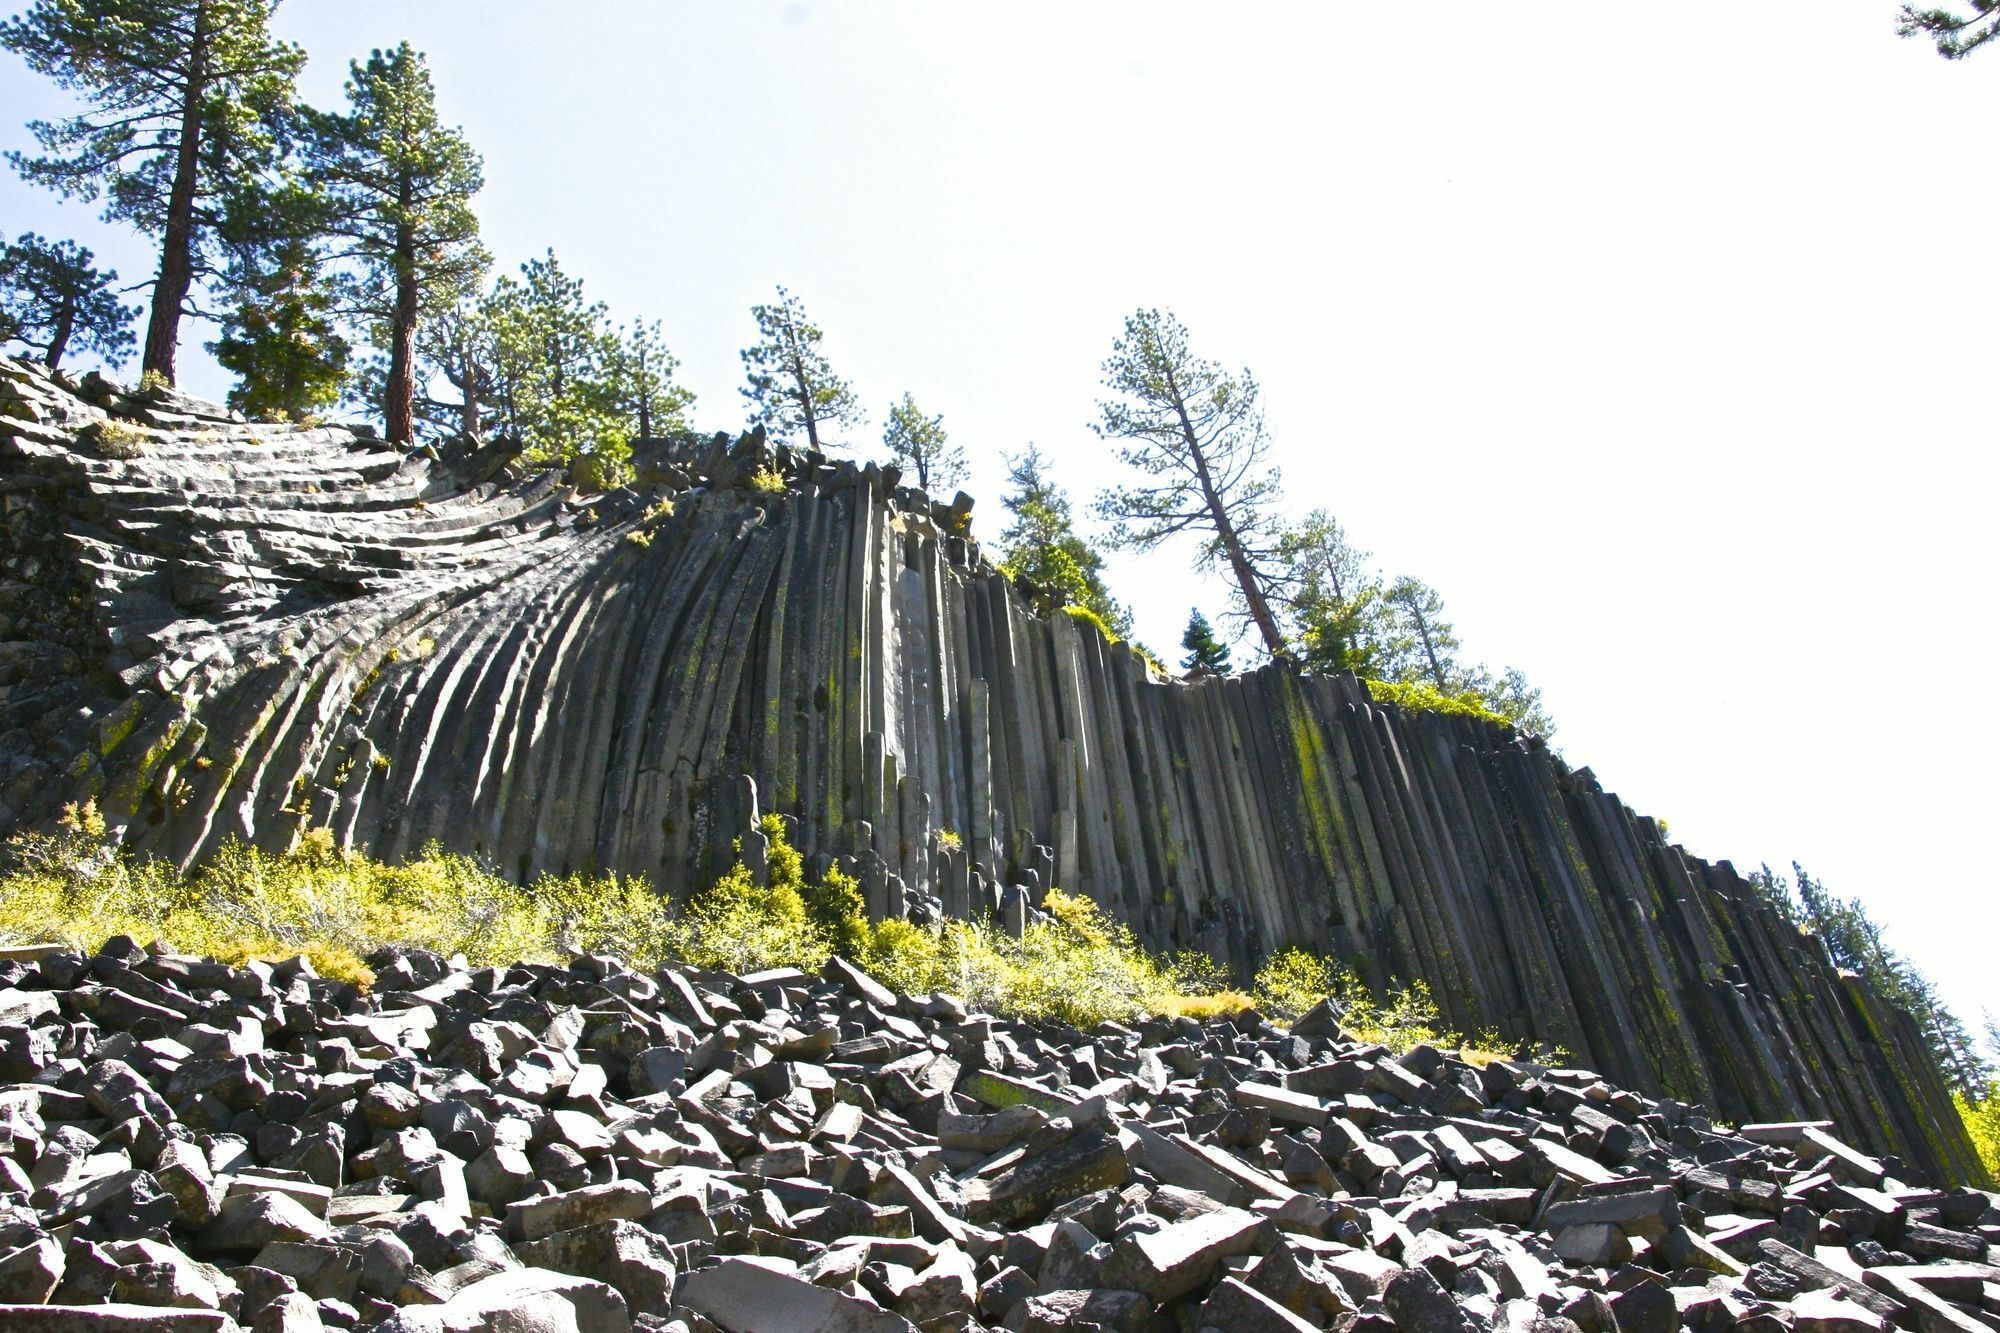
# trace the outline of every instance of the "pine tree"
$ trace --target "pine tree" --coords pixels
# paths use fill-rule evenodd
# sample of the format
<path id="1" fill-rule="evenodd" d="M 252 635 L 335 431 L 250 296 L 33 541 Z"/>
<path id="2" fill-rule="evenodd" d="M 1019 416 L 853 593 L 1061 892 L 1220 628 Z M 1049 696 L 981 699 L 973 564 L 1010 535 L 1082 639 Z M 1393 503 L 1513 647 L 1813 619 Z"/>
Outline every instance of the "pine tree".
<path id="1" fill-rule="evenodd" d="M 1068 603 L 1083 607 L 1111 627 L 1121 637 L 1131 637 L 1130 612 L 1111 597 L 1103 577 L 1104 558 L 1075 531 L 1070 502 L 1063 490 L 1048 475 L 1048 459 L 1032 444 L 1024 454 L 1008 459 L 1010 490 L 1001 499 L 1012 520 L 1001 536 L 1001 567 L 1010 577 L 1029 580 L 1038 586 L 1055 589 Z"/>
<path id="2" fill-rule="evenodd" d="M 440 124 L 432 83 L 423 57 L 405 42 L 392 52 L 373 51 L 368 61 L 351 63 L 347 114 L 313 116 L 312 175 L 331 200 L 324 230 L 336 239 L 335 257 L 350 266 L 343 288 L 350 310 L 364 321 L 375 344 L 387 352 L 382 407 L 388 440 L 404 444 L 414 440 L 417 343 L 422 320 L 446 310 L 475 285 L 488 262 L 469 201 L 483 185 L 481 161 L 461 132 Z"/>
<path id="3" fill-rule="evenodd" d="M 1325 509 L 1311 512 L 1303 523 L 1284 531 L 1278 543 L 1278 569 L 1272 581 L 1273 596 L 1282 600 L 1295 629 L 1301 663 L 1310 670 L 1329 673 L 1346 671 L 1380 678 L 1376 644 L 1383 635 L 1386 609 L 1381 581 L 1368 567 L 1369 553 L 1352 545 L 1342 525 Z"/>
<path id="4" fill-rule="evenodd" d="M 858 425 L 862 416 L 859 401 L 847 383 L 834 375 L 819 347 L 823 332 L 809 320 L 801 302 L 780 285 L 777 303 L 751 307 L 762 341 L 740 352 L 748 383 L 740 391 L 752 407 L 752 420 L 785 437 L 803 429 L 810 449 L 819 451 L 828 446 L 822 440 L 823 428 Z"/>
<path id="5" fill-rule="evenodd" d="M 918 487 L 929 494 L 934 488 L 957 487 L 964 479 L 966 462 L 963 448 L 951 443 L 940 416 L 925 416 L 907 391 L 899 402 L 891 406 L 883 439 L 893 459 L 916 473 Z"/>
<path id="6" fill-rule="evenodd" d="M 1966 0 L 1971 10 L 1970 14 L 1942 8 L 1923 8 L 1907 4 L 1901 7 L 1898 20 L 1898 34 L 1905 37 L 1922 36 L 1933 41 L 1940 55 L 1948 59 L 1961 59 L 2000 35 L 2000 0 Z"/>
<path id="7" fill-rule="evenodd" d="M 501 278 L 481 307 L 493 339 L 495 404 L 506 432 L 522 442 L 525 460 L 535 464 L 586 465 L 592 482 L 605 487 L 621 480 L 627 464 L 632 426 L 610 370 L 620 353 L 618 336 L 608 323 L 605 305 L 586 301 L 581 280 L 563 272 L 553 252 L 521 266 L 521 279 Z"/>
<path id="8" fill-rule="evenodd" d="M 159 240 L 160 254 L 141 368 L 173 383 L 180 321 L 195 285 L 216 269 L 215 229 L 225 202 L 255 190 L 259 178 L 281 155 L 294 109 L 293 83 L 305 53 L 268 35 L 268 24 L 276 0 L 41 0 L 0 28 L 0 44 L 90 104 L 90 110 L 60 121 L 29 124 L 44 155 L 8 154 L 9 160 L 25 178 L 73 198 L 107 197 L 106 219 L 131 223 Z"/>
<path id="9" fill-rule="evenodd" d="M 1946 1007 L 1929 978 L 1885 943 L 1882 930 L 1858 898 L 1840 899 L 1795 861 L 1790 883 L 1765 865 L 1748 878 L 1760 897 L 1778 909 L 1794 926 L 1819 938 L 1834 966 L 1860 975 L 1878 996 L 1905 1010 L 1915 1019 L 1941 1074 L 1964 1095 L 1978 1097 L 1996 1073 L 1963 1022 Z"/>
<path id="10" fill-rule="evenodd" d="M 95 269 L 92 252 L 69 241 L 51 241 L 29 232 L 0 251 L 0 342 L 19 342 L 40 353 L 44 365 L 55 370 L 71 346 L 96 354 L 113 367 L 121 363 L 134 344 L 130 323 L 140 312 L 119 302 L 110 287 L 118 279 L 115 271 Z"/>
<path id="11" fill-rule="evenodd" d="M 1147 551 L 1182 531 L 1204 534 L 1201 566 L 1227 570 L 1267 651 L 1276 658 L 1290 653 L 1266 592 L 1276 560 L 1274 508 L 1280 476 L 1270 462 L 1257 385 L 1248 370 L 1234 376 L 1190 353 L 1186 330 L 1171 313 L 1143 309 L 1130 317 L 1103 368 L 1104 384 L 1114 397 L 1100 403 L 1100 419 L 1091 427 L 1100 438 L 1125 442 L 1116 449 L 1120 458 L 1150 480 L 1136 487 L 1107 489 L 1097 502 L 1100 515 L 1113 523 L 1114 542 Z"/>
<path id="12" fill-rule="evenodd" d="M 468 297 L 421 323 L 416 347 L 419 367 L 415 408 L 419 420 L 428 431 L 479 440 L 485 421 L 485 409 L 495 398 L 498 358 L 493 327 L 485 315 L 481 299 Z M 440 378 L 459 395 L 454 399 L 433 397 L 435 385 Z"/>
<path id="13" fill-rule="evenodd" d="M 228 405 L 254 418 L 307 421 L 340 399 L 352 346 L 337 328 L 334 292 L 321 272 L 321 257 L 311 242 L 295 237 L 278 246 L 265 266 L 250 260 L 231 272 L 231 286 L 242 294 L 238 306 L 224 319 L 221 337 L 209 346 L 220 364 L 240 377 L 227 396 Z"/>
<path id="14" fill-rule="evenodd" d="M 1420 678 L 1442 693 L 1458 693 L 1461 670 L 1458 659 L 1461 644 L 1451 623 L 1446 619 L 1441 595 L 1431 586 L 1406 575 L 1395 580 L 1382 595 L 1391 615 L 1391 633 L 1384 647 L 1383 661 L 1391 679 Z"/>
<path id="15" fill-rule="evenodd" d="M 634 438 L 643 439 L 688 428 L 686 417 L 696 398 L 693 392 L 673 382 L 678 362 L 666 347 L 657 321 L 650 324 L 636 322 L 617 336 L 608 367 L 617 400 L 634 430 Z"/>
<path id="16" fill-rule="evenodd" d="M 1181 645 L 1188 651 L 1181 664 L 1184 672 L 1193 675 L 1203 674 L 1225 676 L 1232 671 L 1229 647 L 1217 639 L 1209 622 L 1198 608 L 1192 611 Z"/>

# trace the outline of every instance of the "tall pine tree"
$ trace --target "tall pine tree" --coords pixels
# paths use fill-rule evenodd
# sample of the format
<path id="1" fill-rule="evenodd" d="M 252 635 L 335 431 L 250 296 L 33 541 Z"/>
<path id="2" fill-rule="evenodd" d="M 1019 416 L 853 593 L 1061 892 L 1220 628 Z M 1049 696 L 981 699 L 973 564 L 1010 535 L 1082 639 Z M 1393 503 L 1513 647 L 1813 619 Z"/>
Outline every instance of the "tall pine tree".
<path id="1" fill-rule="evenodd" d="M 1203 536 L 1201 564 L 1227 572 L 1268 653 L 1278 658 L 1290 652 L 1267 592 L 1275 557 L 1275 510 L 1280 478 L 1271 462 L 1256 382 L 1247 370 L 1235 376 L 1190 352 L 1186 328 L 1170 313 L 1143 309 L 1130 317 L 1102 370 L 1110 394 L 1092 428 L 1103 440 L 1118 441 L 1118 456 L 1147 479 L 1139 485 L 1106 490 L 1097 502 L 1100 515 L 1113 523 L 1115 542 L 1147 551 L 1182 531 Z"/>
<path id="2" fill-rule="evenodd" d="M 935 488 L 956 487 L 965 477 L 965 457 L 963 449 L 951 442 L 940 416 L 926 416 L 907 391 L 899 402 L 892 405 L 883 438 L 892 458 L 915 473 L 919 489 L 930 492 Z"/>
<path id="3" fill-rule="evenodd" d="M 1939 54 L 1948 59 L 1962 59 L 2000 35 L 2000 0 L 1965 0 L 1968 11 L 1961 9 L 1929 8 L 1906 4 L 1901 7 L 1898 20 L 1898 34 L 1907 37 L 1924 37 L 1933 41 Z"/>
<path id="4" fill-rule="evenodd" d="M 216 230 L 226 206 L 256 192 L 260 177 L 281 157 L 294 112 L 293 81 L 305 58 L 302 49 L 272 39 L 267 28 L 277 0 L 41 0 L 0 28 L 0 44 L 89 104 L 89 110 L 63 120 L 30 122 L 42 155 L 8 154 L 9 160 L 27 180 L 79 199 L 107 198 L 106 219 L 131 223 L 158 240 L 159 258 L 141 369 L 173 383 L 180 321 L 196 285 L 217 269 Z"/>
<path id="5" fill-rule="evenodd" d="M 345 265 L 344 295 L 349 311 L 360 318 L 388 359 L 380 404 L 389 441 L 407 444 L 415 439 L 417 342 L 422 321 L 448 310 L 477 283 L 488 262 L 470 201 L 483 184 L 481 160 L 461 132 L 440 123 L 432 82 L 423 57 L 406 42 L 391 52 L 374 51 L 368 60 L 351 64 L 346 114 L 313 116 L 312 175 L 329 199 L 324 231 L 333 239 L 335 260 Z"/>

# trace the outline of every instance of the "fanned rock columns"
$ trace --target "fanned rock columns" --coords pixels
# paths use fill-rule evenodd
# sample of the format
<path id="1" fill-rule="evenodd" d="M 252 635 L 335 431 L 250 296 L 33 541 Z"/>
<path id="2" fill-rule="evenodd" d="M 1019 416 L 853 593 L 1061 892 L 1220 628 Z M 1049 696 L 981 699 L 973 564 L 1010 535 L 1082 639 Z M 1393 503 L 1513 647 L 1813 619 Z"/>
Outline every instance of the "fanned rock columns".
<path id="1" fill-rule="evenodd" d="M 93 795 L 133 847 L 189 862 L 231 836 L 282 849 L 310 826 L 392 859 L 437 840 L 519 875 L 595 867 L 642 874 L 680 895 L 720 870 L 760 809 L 789 816 L 798 846 L 859 874 L 874 912 L 1026 913 L 1050 884 L 1093 895 L 1157 948 L 1201 947 L 1247 972 L 1270 949 L 1297 942 L 1352 958 L 1371 982 L 1423 977 L 1455 1025 L 1539 1036 L 1626 1085 L 1709 1104 L 1727 1121 L 1832 1119 L 1872 1152 L 1897 1154 L 1946 1179 L 1977 1169 L 1916 1029 L 1760 904 L 1731 867 L 1697 860 L 1541 745 L 1498 727 L 1373 705 L 1359 682 L 1270 668 L 1232 679 L 1177 683 L 995 571 L 968 534 L 969 502 L 934 503 L 886 471 L 726 438 L 644 456 L 640 489 L 590 497 L 491 453 L 405 456 L 347 430 L 249 426 L 175 395 L 129 397 L 99 381 L 72 388 L 18 362 L 0 363 L 0 824 L 48 819 L 63 801 Z"/>

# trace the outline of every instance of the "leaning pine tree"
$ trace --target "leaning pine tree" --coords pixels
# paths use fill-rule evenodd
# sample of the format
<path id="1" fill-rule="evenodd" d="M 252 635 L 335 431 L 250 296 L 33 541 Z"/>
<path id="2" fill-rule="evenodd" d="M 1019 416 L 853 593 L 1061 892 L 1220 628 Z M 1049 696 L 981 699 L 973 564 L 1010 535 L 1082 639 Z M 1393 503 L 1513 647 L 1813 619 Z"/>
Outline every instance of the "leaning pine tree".
<path id="1" fill-rule="evenodd" d="M 61 121 L 29 123 L 43 155 L 9 154 L 8 159 L 25 178 L 73 198 L 107 197 L 106 219 L 131 223 L 158 240 L 160 253 L 142 359 L 143 372 L 173 383 L 180 321 L 196 283 L 217 268 L 216 231 L 225 206 L 240 206 L 279 157 L 294 110 L 294 80 L 305 59 L 302 49 L 272 39 L 267 26 L 277 0 L 41 0 L 0 28 L 0 44 L 88 104 L 88 109 Z"/>
<path id="2" fill-rule="evenodd" d="M 1170 313 L 1143 309 L 1130 317 L 1103 368 L 1104 384 L 1113 396 L 1100 404 L 1100 420 L 1091 427 L 1102 439 L 1119 441 L 1118 456 L 1148 479 L 1142 485 L 1106 490 L 1097 501 L 1100 515 L 1111 522 L 1114 542 L 1147 551 L 1183 531 L 1203 536 L 1201 565 L 1226 569 L 1267 651 L 1274 657 L 1289 657 L 1288 645 L 1266 594 L 1276 556 L 1275 513 L 1280 476 L 1270 461 L 1257 384 L 1247 370 L 1236 376 L 1190 353 L 1185 327 Z"/>

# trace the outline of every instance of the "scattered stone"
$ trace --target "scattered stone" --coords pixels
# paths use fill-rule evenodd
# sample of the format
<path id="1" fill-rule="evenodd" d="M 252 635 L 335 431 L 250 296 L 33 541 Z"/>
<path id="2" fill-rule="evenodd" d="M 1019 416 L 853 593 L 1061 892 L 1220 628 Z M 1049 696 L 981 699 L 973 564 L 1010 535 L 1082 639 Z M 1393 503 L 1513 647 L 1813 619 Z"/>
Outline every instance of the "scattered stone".
<path id="1" fill-rule="evenodd" d="M 0 960 L 21 999 L 0 999 L 52 1034 L 44 1072 L 0 1090 L 0 1329 L 401 1333 L 858 1330 L 1190 1329 L 1431 1333 L 1784 1333 L 1967 1333 L 1992 1326 L 2000 1213 L 1989 1194 L 1925 1188 L 1901 1163 L 1848 1150 L 1823 1124 L 1761 1126 L 1736 1136 L 1678 1102 L 1649 1103 L 1588 1073 L 1357 1046 L 1323 1023 L 1286 1031 L 1259 1018 L 1104 1025 L 1092 1034 L 974 1014 L 940 997 L 897 998 L 852 963 L 746 980 L 673 968 L 642 974 L 606 958 L 482 971 L 414 951 L 381 958 L 373 994 L 313 976 L 303 964 L 232 969 L 111 943 L 104 954 Z"/>

